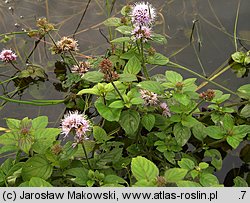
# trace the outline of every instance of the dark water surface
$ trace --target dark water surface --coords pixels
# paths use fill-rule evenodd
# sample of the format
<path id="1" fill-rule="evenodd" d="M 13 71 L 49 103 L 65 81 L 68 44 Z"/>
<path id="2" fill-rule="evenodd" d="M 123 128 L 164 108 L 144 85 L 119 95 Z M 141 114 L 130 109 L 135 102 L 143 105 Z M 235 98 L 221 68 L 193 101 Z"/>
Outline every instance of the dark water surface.
<path id="1" fill-rule="evenodd" d="M 250 46 L 250 27 L 249 23 L 250 15 L 250 0 L 152 0 L 148 2 L 153 4 L 160 13 L 158 16 L 155 27 L 155 32 L 165 35 L 168 40 L 168 44 L 163 46 L 155 47 L 158 51 L 167 56 L 173 61 L 183 65 L 201 74 L 210 75 L 221 66 L 225 67 L 231 54 L 235 52 L 234 37 L 234 27 L 238 5 L 240 1 L 238 24 L 237 25 L 237 34 L 241 39 L 242 46 L 238 43 L 239 50 L 243 46 L 248 50 Z M 0 0 L 0 34 L 16 31 L 27 30 L 31 28 L 35 28 L 35 20 L 41 17 L 47 17 L 51 23 L 54 23 L 59 30 L 59 35 L 54 37 L 58 39 L 62 36 L 69 36 L 73 34 L 84 10 L 89 0 Z M 99 29 L 107 36 L 109 31 L 101 24 L 108 16 L 106 9 L 104 0 L 92 0 L 76 36 L 80 46 L 80 52 L 85 55 L 89 55 L 93 56 L 105 53 L 105 49 L 109 47 L 104 37 L 100 34 Z M 53 72 L 54 68 L 53 59 L 49 52 L 47 59 L 44 49 L 44 45 L 40 44 L 36 50 L 31 60 L 38 64 L 42 65 L 49 74 L 49 80 L 44 83 L 42 82 L 31 86 L 22 93 L 22 100 L 35 99 L 64 99 L 65 94 L 56 90 L 54 84 L 57 80 Z M 44 115 L 48 116 L 52 126 L 58 127 L 60 119 L 65 109 L 64 104 L 52 106 L 40 107 L 12 103 L 8 103 L 0 109 L 0 127 L 6 127 L 4 119 L 8 117 L 20 119 L 26 116 L 33 118 L 39 115 Z M 25 59 L 33 45 L 34 39 L 21 35 L 16 35 L 15 38 L 6 44 L 0 43 L 0 49 L 7 47 L 19 52 L 20 56 L 18 60 L 24 63 Z M 233 90 L 244 84 L 248 83 L 249 78 L 243 78 L 239 79 L 229 70 L 216 79 L 215 81 Z M 228 171 L 234 167 L 239 167 L 241 163 L 240 159 L 233 154 L 225 159 L 223 168 L 218 174 L 222 181 Z M 2 75 L 12 76 L 15 73 L 13 69 L 0 64 L 0 82 L 8 78 Z M 111 15 L 119 16 L 120 9 L 127 3 L 131 3 L 135 1 L 117 0 L 112 11 Z M 153 69 L 151 74 L 166 72 L 167 67 Z M 194 42 L 190 44 L 190 36 L 194 20 L 196 21 L 193 38 Z M 5 91 L 10 92 L 15 88 L 10 84 Z M 182 71 L 185 77 L 193 76 Z M 5 92 L 0 86 L 0 96 Z M 51 44 L 46 44 L 47 49 Z M 13 98 L 18 99 L 18 94 Z"/>

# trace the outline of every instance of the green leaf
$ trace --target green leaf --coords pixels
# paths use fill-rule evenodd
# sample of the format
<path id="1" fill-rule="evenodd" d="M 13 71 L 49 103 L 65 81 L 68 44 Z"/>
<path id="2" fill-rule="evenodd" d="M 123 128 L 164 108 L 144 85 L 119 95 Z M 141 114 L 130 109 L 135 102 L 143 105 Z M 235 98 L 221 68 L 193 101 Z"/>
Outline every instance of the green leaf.
<path id="1" fill-rule="evenodd" d="M 166 78 L 167 80 L 173 84 L 176 85 L 176 83 L 181 82 L 183 81 L 183 77 L 178 73 L 174 71 L 167 71 L 165 72 Z"/>
<path id="2" fill-rule="evenodd" d="M 234 126 L 233 128 L 233 132 L 234 136 L 237 136 L 242 138 L 246 136 L 246 135 L 250 133 L 250 125 L 240 125 L 238 126 Z"/>
<path id="3" fill-rule="evenodd" d="M 147 180 L 143 179 L 138 181 L 132 186 L 135 187 L 156 187 L 157 185 L 156 186 L 156 181 L 152 180 L 153 181 L 149 181 Z"/>
<path id="4" fill-rule="evenodd" d="M 120 26 L 115 29 L 116 30 L 122 34 L 127 35 L 131 35 L 131 33 L 133 29 L 131 26 Z"/>
<path id="5" fill-rule="evenodd" d="M 31 180 L 27 182 L 28 186 L 27 186 L 24 184 L 20 184 L 19 187 L 53 187 L 50 183 L 46 181 L 41 178 L 37 177 L 33 177 L 30 179 Z M 25 181 L 24 183 L 26 183 Z"/>
<path id="6" fill-rule="evenodd" d="M 124 184 L 124 182 L 127 186 L 127 182 L 122 178 L 116 175 L 108 175 L 106 176 L 105 177 L 103 182 L 106 186 L 108 184 L 110 185 L 115 184 L 113 185 L 118 184 Z"/>
<path id="7" fill-rule="evenodd" d="M 35 141 L 32 147 L 33 150 L 38 153 L 43 154 L 45 153 L 48 148 L 52 146 L 54 141 L 56 141 L 57 136 L 59 135 L 61 130 L 56 128 L 48 128 L 44 129 L 36 130 L 34 135 Z"/>
<path id="8" fill-rule="evenodd" d="M 151 38 L 152 38 L 153 41 L 160 44 L 166 44 L 167 42 L 167 40 L 163 35 L 154 33 Z"/>
<path id="9" fill-rule="evenodd" d="M 208 149 L 210 150 L 206 150 L 204 154 L 204 157 L 208 157 L 212 158 L 211 164 L 218 170 L 221 170 L 222 166 L 222 157 L 219 151 L 215 149 Z"/>
<path id="10" fill-rule="evenodd" d="M 155 122 L 155 116 L 151 114 L 145 114 L 142 118 L 141 122 L 144 128 L 148 130 L 149 131 L 151 131 L 154 126 Z"/>
<path id="11" fill-rule="evenodd" d="M 144 102 L 144 100 L 143 99 L 139 97 L 140 98 L 132 98 L 130 102 L 131 104 L 136 105 L 143 104 Z"/>
<path id="12" fill-rule="evenodd" d="M 195 165 L 195 163 L 190 159 L 186 158 L 182 158 L 181 161 L 178 161 L 178 165 L 182 168 L 185 169 L 190 170 L 194 169 Z"/>
<path id="13" fill-rule="evenodd" d="M 235 52 L 235 53 L 231 55 L 232 58 L 235 62 L 240 63 L 244 63 L 244 61 L 246 54 L 242 52 Z"/>
<path id="14" fill-rule="evenodd" d="M 110 108 L 121 109 L 124 107 L 124 102 L 120 100 L 119 100 L 112 102 L 109 106 Z"/>
<path id="15" fill-rule="evenodd" d="M 108 107 L 104 104 L 103 103 L 101 100 L 97 100 L 95 103 L 95 106 L 100 115 L 105 119 L 109 121 L 119 121 L 120 116 L 121 112 L 121 109 L 116 109 Z"/>
<path id="16" fill-rule="evenodd" d="M 181 121 L 182 125 L 190 128 L 198 124 L 199 122 L 193 117 L 191 116 L 193 115 L 189 115 L 187 116 L 182 116 L 182 120 Z"/>
<path id="17" fill-rule="evenodd" d="M 0 149 L 0 154 L 2 154 L 8 152 L 14 152 L 18 150 L 18 147 L 13 145 L 8 145 L 4 146 L 1 146 Z"/>
<path id="18" fill-rule="evenodd" d="M 139 156 L 136 156 L 138 157 L 132 159 L 131 168 L 133 176 L 139 181 L 142 180 L 152 181 L 152 180 L 156 179 L 159 174 L 159 171 L 155 164 L 149 160 L 143 157 Z"/>
<path id="19" fill-rule="evenodd" d="M 241 86 L 237 91 L 237 93 L 241 98 L 248 99 L 249 101 L 250 97 L 250 84 L 248 84 Z"/>
<path id="20" fill-rule="evenodd" d="M 198 122 L 197 124 L 192 127 L 192 132 L 195 138 L 201 141 L 202 141 L 206 138 L 207 134 L 206 132 L 206 128 L 202 123 Z"/>
<path id="21" fill-rule="evenodd" d="M 199 162 L 199 168 L 204 170 L 205 169 L 209 167 L 209 164 L 205 162 L 201 162 L 200 164 Z"/>
<path id="22" fill-rule="evenodd" d="M 177 186 L 180 187 L 200 187 L 202 186 L 198 183 L 192 181 L 188 181 L 185 180 L 181 181 L 176 182 Z"/>
<path id="23" fill-rule="evenodd" d="M 241 116 L 245 118 L 249 118 L 250 116 L 250 104 L 245 105 L 247 106 L 243 106 L 245 107 L 241 110 L 240 115 Z"/>
<path id="24" fill-rule="evenodd" d="M 119 123 L 126 133 L 128 135 L 134 135 L 134 134 L 137 130 L 139 126 L 140 120 L 140 116 L 138 112 L 134 110 L 127 110 L 122 112 L 120 118 Z"/>
<path id="25" fill-rule="evenodd" d="M 48 124 L 48 117 L 46 116 L 40 116 L 32 120 L 32 127 L 33 129 L 46 128 Z"/>
<path id="26" fill-rule="evenodd" d="M 91 71 L 86 73 L 85 73 L 83 77 L 83 79 L 84 79 L 90 82 L 94 83 L 98 83 L 102 81 L 103 81 L 104 75 L 104 74 L 98 71 Z"/>
<path id="27" fill-rule="evenodd" d="M 248 187 L 248 184 L 242 177 L 238 176 L 236 177 L 235 177 L 233 181 L 234 181 L 234 187 Z"/>
<path id="28" fill-rule="evenodd" d="M 223 129 L 224 128 L 222 128 L 219 126 L 210 126 L 206 128 L 206 132 L 208 136 L 214 139 L 220 139 L 224 138 L 225 133 Z"/>
<path id="29" fill-rule="evenodd" d="M 169 59 L 163 55 L 159 53 L 155 53 L 153 56 L 149 56 L 147 59 L 147 61 L 149 64 L 158 65 L 162 65 L 162 66 L 167 64 L 169 61 Z"/>
<path id="30" fill-rule="evenodd" d="M 159 94 L 162 94 L 164 91 L 164 89 L 159 82 L 155 81 L 144 81 L 140 82 L 137 86 L 143 89 L 145 89 L 152 92 Z"/>
<path id="31" fill-rule="evenodd" d="M 232 117 L 230 116 L 232 115 L 226 114 L 225 115 L 223 118 L 222 123 L 223 121 L 223 126 L 225 130 L 232 130 L 234 126 L 234 121 Z"/>
<path id="32" fill-rule="evenodd" d="M 72 168 L 68 170 L 67 170 L 62 174 L 72 176 L 75 178 L 70 178 L 70 180 L 77 184 L 81 186 L 86 186 L 87 184 L 88 178 L 89 180 L 88 175 L 88 170 L 86 168 L 81 167 L 77 168 Z"/>
<path id="33" fill-rule="evenodd" d="M 183 124 L 178 123 L 176 124 L 175 124 L 173 132 L 177 142 L 179 145 L 184 146 L 188 141 L 191 136 L 191 132 L 189 128 L 182 125 Z"/>
<path id="34" fill-rule="evenodd" d="M 173 96 L 174 99 L 179 102 L 185 106 L 187 106 L 190 102 L 191 101 L 188 95 L 181 93 L 174 93 Z"/>
<path id="35" fill-rule="evenodd" d="M 228 136 L 226 139 L 228 144 L 235 149 L 238 147 L 242 140 L 243 139 L 240 139 L 236 136 Z"/>
<path id="36" fill-rule="evenodd" d="M 130 41 L 130 37 L 120 37 L 115 39 L 109 42 L 113 43 L 120 43 L 129 42 Z"/>
<path id="37" fill-rule="evenodd" d="M 29 154 L 29 152 L 33 143 L 33 141 L 32 137 L 26 136 L 24 137 L 19 139 L 18 144 L 19 148 L 24 152 L 27 154 Z"/>
<path id="38" fill-rule="evenodd" d="M 124 82 L 130 82 L 137 81 L 138 80 L 136 76 L 137 75 L 127 73 L 124 73 L 119 75 L 120 77 L 119 76 L 119 81 Z"/>
<path id="39" fill-rule="evenodd" d="M 46 158 L 44 156 L 40 155 L 36 155 L 27 160 L 23 166 L 22 173 L 22 177 L 24 181 L 28 181 L 29 180 L 33 177 L 39 177 L 45 180 L 46 180 L 51 176 L 53 169 L 53 168 Z"/>
<path id="40" fill-rule="evenodd" d="M 18 137 L 18 133 L 14 133 L 8 132 L 0 136 L 0 144 L 7 145 L 17 145 L 19 136 Z"/>
<path id="41" fill-rule="evenodd" d="M 115 27 L 120 25 L 121 23 L 121 19 L 117 17 L 112 17 L 107 19 L 102 23 L 106 26 L 114 26 Z"/>
<path id="42" fill-rule="evenodd" d="M 97 86 L 95 86 L 92 88 L 84 89 L 79 91 L 77 94 L 78 95 L 89 94 L 100 95 L 100 93 Z"/>
<path id="43" fill-rule="evenodd" d="M 208 173 L 201 173 L 200 180 L 201 185 L 204 187 L 215 187 L 219 185 L 219 182 L 216 176 L 213 175 Z"/>
<path id="44" fill-rule="evenodd" d="M 109 140 L 113 138 L 113 137 L 107 135 L 106 131 L 102 128 L 98 126 L 94 126 L 93 129 L 93 134 L 95 139 L 98 145 L 98 143 L 104 143 Z"/>
<path id="45" fill-rule="evenodd" d="M 127 63 L 124 69 L 124 73 L 127 74 L 134 74 L 134 75 L 138 74 L 141 70 L 141 63 L 139 59 L 135 56 L 132 56 Z"/>
<path id="46" fill-rule="evenodd" d="M 167 182 L 177 182 L 184 179 L 188 171 L 187 169 L 177 168 L 173 168 L 169 169 L 166 171 L 164 176 Z"/>
<path id="47" fill-rule="evenodd" d="M 6 123 L 9 129 L 13 130 L 17 130 L 21 127 L 20 126 L 21 121 L 16 119 L 8 118 L 6 119 Z"/>

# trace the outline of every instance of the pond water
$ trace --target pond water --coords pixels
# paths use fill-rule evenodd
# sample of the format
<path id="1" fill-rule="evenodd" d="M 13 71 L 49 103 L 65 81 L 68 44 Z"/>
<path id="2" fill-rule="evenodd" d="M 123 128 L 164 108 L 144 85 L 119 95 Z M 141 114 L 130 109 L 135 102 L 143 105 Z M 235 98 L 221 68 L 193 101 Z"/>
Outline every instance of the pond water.
<path id="1" fill-rule="evenodd" d="M 163 46 L 155 47 L 159 52 L 171 58 L 172 61 L 176 62 L 204 75 L 209 76 L 220 67 L 226 67 L 231 54 L 235 52 L 234 35 L 234 28 L 238 5 L 239 11 L 237 27 L 237 36 L 241 37 L 239 49 L 248 49 L 250 45 L 250 29 L 249 25 L 250 11 L 250 0 L 175 0 L 149 0 L 160 12 L 156 22 L 155 31 L 166 36 L 168 40 L 168 44 Z M 0 0 L 0 34 L 25 30 L 35 27 L 35 20 L 41 17 L 47 17 L 51 23 L 54 23 L 59 30 L 57 38 L 61 36 L 69 36 L 73 34 L 89 0 Z M 106 9 L 104 0 L 91 0 L 82 22 L 75 36 L 79 43 L 82 56 L 93 56 L 106 53 L 104 52 L 109 46 L 105 38 L 101 35 L 100 30 L 104 35 L 108 35 L 108 30 L 101 24 L 108 16 Z M 20 97 L 25 100 L 32 99 L 64 99 L 65 93 L 56 90 L 55 85 L 57 82 L 54 72 L 53 58 L 45 53 L 44 48 L 44 43 L 41 43 L 35 51 L 34 58 L 32 55 L 31 60 L 44 67 L 49 74 L 48 81 L 31 85 L 20 95 L 16 95 L 12 98 L 18 99 Z M 11 117 L 20 119 L 26 116 L 33 118 L 39 115 L 48 115 L 51 126 L 58 126 L 65 109 L 63 104 L 53 106 L 39 107 L 8 102 L 4 106 L 0 107 L 0 127 L 6 127 L 4 118 Z M 24 61 L 34 43 L 33 39 L 21 35 L 17 35 L 11 41 L 6 44 L 0 43 L 0 49 L 7 47 L 11 47 L 20 54 L 19 60 Z M 237 78 L 235 74 L 230 69 L 217 78 L 215 81 L 235 91 L 240 86 L 247 83 L 248 78 Z M 222 182 L 228 171 L 235 167 L 240 167 L 242 163 L 233 153 L 226 158 L 224 166 L 218 174 Z M 14 70 L 0 64 L 0 81 L 6 80 L 7 76 L 11 76 L 15 74 Z M 111 15 L 112 16 L 119 16 L 120 9 L 127 3 L 131 3 L 134 1 L 116 0 Z M 5 92 L 14 91 L 15 87 L 9 84 L 7 89 L 0 88 L 0 96 Z M 160 73 L 164 73 L 168 67 L 163 67 L 152 70 L 151 74 Z M 193 42 L 190 43 L 191 30 L 194 22 Z M 188 77 L 193 75 L 183 72 L 184 76 Z M 51 46 L 46 42 L 46 46 Z"/>

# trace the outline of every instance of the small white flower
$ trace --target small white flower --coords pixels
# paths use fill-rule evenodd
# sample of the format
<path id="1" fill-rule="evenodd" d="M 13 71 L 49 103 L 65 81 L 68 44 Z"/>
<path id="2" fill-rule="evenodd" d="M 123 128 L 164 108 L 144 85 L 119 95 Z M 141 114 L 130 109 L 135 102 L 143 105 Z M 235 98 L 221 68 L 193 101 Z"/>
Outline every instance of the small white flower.
<path id="1" fill-rule="evenodd" d="M 144 101 L 144 105 L 147 106 L 154 106 L 158 104 L 159 103 L 158 96 L 157 94 L 147 90 L 140 90 L 141 97 Z"/>
<path id="2" fill-rule="evenodd" d="M 82 61 L 84 62 L 79 62 L 79 65 L 74 65 L 71 69 L 72 73 L 77 73 L 82 76 L 89 71 L 90 67 L 90 64 L 87 62 Z"/>
<path id="3" fill-rule="evenodd" d="M 162 115 L 166 117 L 171 117 L 171 113 L 167 104 L 167 103 L 164 102 L 160 104 L 160 106 L 162 110 Z"/>

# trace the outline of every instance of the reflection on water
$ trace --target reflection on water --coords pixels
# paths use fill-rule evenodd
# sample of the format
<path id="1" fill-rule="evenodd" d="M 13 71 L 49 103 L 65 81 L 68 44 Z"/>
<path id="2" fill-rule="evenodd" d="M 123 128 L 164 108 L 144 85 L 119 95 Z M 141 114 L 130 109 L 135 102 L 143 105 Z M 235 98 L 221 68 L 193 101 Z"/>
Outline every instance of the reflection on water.
<path id="1" fill-rule="evenodd" d="M 176 62 L 192 69 L 204 75 L 209 76 L 220 66 L 225 66 L 231 54 L 235 52 L 234 37 L 234 26 L 239 0 L 159 0 L 157 1 L 149 0 L 160 12 L 155 26 L 156 32 L 163 34 L 168 38 L 168 44 L 163 47 L 157 48 L 162 53 L 166 55 Z M 16 32 L 35 28 L 35 20 L 44 16 L 48 18 L 50 22 L 55 24 L 59 31 L 59 36 L 68 36 L 72 35 L 87 4 L 88 0 L 19 0 L 0 0 L 0 24 L 1 34 L 11 32 Z M 84 55 L 89 55 L 93 56 L 104 53 L 108 45 L 105 38 L 101 35 L 99 29 L 107 36 L 108 32 L 102 23 L 108 16 L 105 5 L 105 1 L 101 0 L 96 0 L 91 2 L 80 27 L 76 34 L 76 38 L 80 45 L 80 52 Z M 22 99 L 64 99 L 65 93 L 57 91 L 55 85 L 57 81 L 54 72 L 53 58 L 50 54 L 46 54 L 44 46 L 51 46 L 46 42 L 39 45 L 31 59 L 31 60 L 44 67 L 49 76 L 48 80 L 44 83 L 40 82 L 30 85 L 22 94 Z M 0 111 L 0 126 L 5 126 L 4 118 L 8 117 L 19 118 L 26 116 L 33 118 L 39 115 L 46 115 L 48 116 L 52 126 L 58 126 L 61 116 L 65 109 L 63 104 L 54 106 L 40 107 L 31 106 L 11 103 L 7 103 Z M 250 11 L 250 0 L 241 0 L 237 29 L 237 35 L 241 37 L 239 49 L 243 46 L 248 49 L 250 45 L 250 36 L 249 25 Z M 18 52 L 20 61 L 24 62 L 33 44 L 33 40 L 23 35 L 16 35 L 9 43 L 5 44 L 1 43 L 0 48 L 7 47 L 11 47 Z M 247 78 L 239 79 L 229 70 L 218 79 L 216 81 L 234 90 L 241 85 L 247 83 Z M 0 64 L 0 81 L 6 80 L 6 76 L 11 76 L 14 74 L 13 70 Z M 115 3 L 111 15 L 119 15 L 119 11 L 124 4 L 134 2 L 127 0 L 120 0 Z M 0 88 L 0 94 L 13 91 L 14 87 L 10 84 L 6 89 Z M 157 68 L 157 73 L 164 73 L 167 67 Z M 193 31 L 192 43 L 190 43 L 190 36 L 194 21 L 195 25 Z M 151 74 L 156 73 L 156 69 L 153 69 Z M 16 95 L 14 98 L 18 99 L 20 95 Z M 192 76 L 185 73 L 183 74 L 187 76 Z M 60 38 L 56 34 L 55 38 Z"/>

